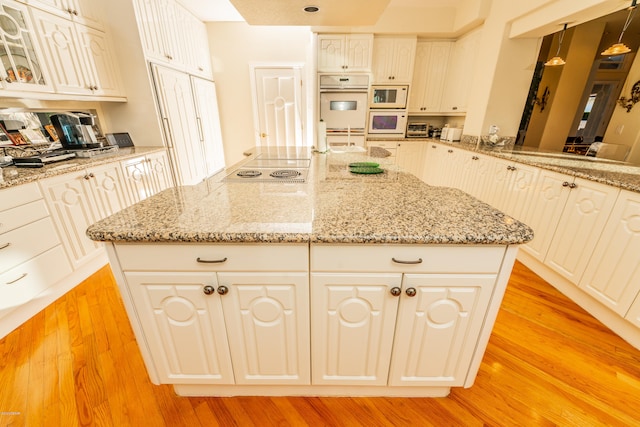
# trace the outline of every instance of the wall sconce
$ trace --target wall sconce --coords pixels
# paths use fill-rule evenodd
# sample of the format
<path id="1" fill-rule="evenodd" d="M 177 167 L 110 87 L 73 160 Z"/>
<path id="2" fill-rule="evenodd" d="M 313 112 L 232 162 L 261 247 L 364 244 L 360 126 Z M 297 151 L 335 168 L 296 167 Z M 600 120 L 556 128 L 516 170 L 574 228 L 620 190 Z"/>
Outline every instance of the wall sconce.
<path id="1" fill-rule="evenodd" d="M 640 102 L 640 79 L 632 86 L 630 98 L 622 97 L 618 99 L 618 103 L 629 112 L 630 112 L 632 108 L 636 103 Z"/>
<path id="2" fill-rule="evenodd" d="M 563 29 L 560 34 L 559 39 L 558 47 L 557 50 L 556 55 L 549 60 L 543 65 L 547 66 L 556 66 L 563 65 L 566 63 L 559 55 L 562 44 L 567 27 L 567 23 L 565 23 Z"/>
<path id="3" fill-rule="evenodd" d="M 628 8 L 629 12 L 626 20 L 620 35 L 617 43 L 614 44 L 602 52 L 601 51 L 601 55 L 606 56 L 613 56 L 628 53 L 632 50 L 627 46 L 621 42 L 624 34 L 631 22 L 635 13 L 636 6 L 637 0 L 632 0 L 632 5 Z"/>
<path id="4" fill-rule="evenodd" d="M 540 106 L 540 110 L 541 112 L 544 110 L 547 103 L 550 95 L 550 91 L 548 85 L 545 89 L 541 98 L 537 97 L 535 98 L 534 102 L 535 104 Z"/>

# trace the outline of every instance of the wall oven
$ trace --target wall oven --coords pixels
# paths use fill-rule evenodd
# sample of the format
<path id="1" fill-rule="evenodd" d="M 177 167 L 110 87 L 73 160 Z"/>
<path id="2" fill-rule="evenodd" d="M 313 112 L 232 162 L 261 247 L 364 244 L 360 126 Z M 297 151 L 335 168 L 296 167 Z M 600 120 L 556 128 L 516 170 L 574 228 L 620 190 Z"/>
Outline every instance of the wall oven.
<path id="1" fill-rule="evenodd" d="M 364 74 L 356 74 L 352 75 L 319 75 L 320 91 L 319 95 L 320 107 L 320 113 L 319 118 L 326 123 L 327 143 L 331 145 L 363 145 L 367 119 L 369 76 Z"/>
<path id="2" fill-rule="evenodd" d="M 395 137 L 404 136 L 407 124 L 407 115 L 406 111 L 388 110 L 370 110 L 368 124 L 367 133 L 373 135 L 380 137 Z"/>
<path id="3" fill-rule="evenodd" d="M 370 109 L 405 109 L 407 104 L 408 89 L 408 85 L 401 85 L 391 86 L 387 85 L 381 86 L 373 85 L 371 89 L 371 94 L 369 104 Z"/>

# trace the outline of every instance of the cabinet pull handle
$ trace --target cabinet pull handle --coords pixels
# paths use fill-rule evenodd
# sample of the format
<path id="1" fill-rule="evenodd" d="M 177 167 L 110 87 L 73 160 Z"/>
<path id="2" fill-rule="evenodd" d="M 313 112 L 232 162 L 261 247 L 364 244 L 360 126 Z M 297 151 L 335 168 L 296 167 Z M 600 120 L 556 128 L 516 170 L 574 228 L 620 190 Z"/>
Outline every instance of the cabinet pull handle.
<path id="1" fill-rule="evenodd" d="M 204 141 L 204 136 L 203 132 L 202 121 L 200 117 L 196 117 L 197 122 L 200 141 Z"/>
<path id="2" fill-rule="evenodd" d="M 198 264 L 199 263 L 210 263 L 208 264 L 217 263 L 222 263 L 226 262 L 228 258 L 226 257 L 216 260 L 206 260 L 199 257 L 197 259 Z"/>
<path id="3" fill-rule="evenodd" d="M 163 121 L 166 133 L 167 133 L 168 145 L 171 149 L 173 146 L 173 138 L 169 121 L 167 117 L 163 117 Z"/>
<path id="4" fill-rule="evenodd" d="M 12 79 L 8 76 L 3 79 L 8 83 L 12 83 Z"/>
<path id="5" fill-rule="evenodd" d="M 229 290 L 227 286 L 222 285 L 220 286 L 219 286 L 217 290 L 218 294 L 222 295 L 226 295 L 227 294 Z"/>
<path id="6" fill-rule="evenodd" d="M 449 153 L 453 153 L 453 150 L 449 149 L 448 152 Z"/>
<path id="7" fill-rule="evenodd" d="M 215 289 L 213 286 L 207 285 L 208 286 L 204 286 L 203 290 L 204 294 L 209 295 L 213 294 L 215 293 Z"/>
<path id="8" fill-rule="evenodd" d="M 0 250 L 4 249 L 10 246 L 12 244 L 9 242 L 5 244 L 1 246 L 0 245 Z"/>
<path id="9" fill-rule="evenodd" d="M 401 288 L 397 287 L 394 287 L 390 289 L 390 291 L 391 295 L 396 297 L 400 296 L 401 292 Z"/>
<path id="10" fill-rule="evenodd" d="M 407 261 L 403 260 L 399 260 L 394 257 L 393 256 L 392 261 L 399 264 L 420 264 L 423 262 L 422 258 L 417 259 L 419 260 Z"/>
<path id="11" fill-rule="evenodd" d="M 566 181 L 562 183 L 563 188 L 564 187 L 568 187 L 570 185 L 569 182 Z"/>
<path id="12" fill-rule="evenodd" d="M 408 288 L 407 288 L 405 292 L 409 297 L 414 297 L 417 293 L 416 289 L 412 287 Z"/>
<path id="13" fill-rule="evenodd" d="M 21 276 L 11 281 L 6 282 L 6 285 L 10 285 L 15 283 L 21 280 L 27 276 L 29 274 L 27 273 L 23 273 Z"/>
<path id="14" fill-rule="evenodd" d="M 573 183 L 571 183 L 570 185 L 569 183 L 569 188 L 573 189 L 577 187 L 577 184 Z"/>

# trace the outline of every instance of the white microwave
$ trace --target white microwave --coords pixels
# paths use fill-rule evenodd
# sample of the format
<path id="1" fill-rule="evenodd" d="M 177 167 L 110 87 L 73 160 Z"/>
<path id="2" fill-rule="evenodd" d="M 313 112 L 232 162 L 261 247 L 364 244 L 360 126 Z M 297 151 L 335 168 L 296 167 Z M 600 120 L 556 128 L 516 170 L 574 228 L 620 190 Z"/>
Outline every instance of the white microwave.
<path id="1" fill-rule="evenodd" d="M 368 134 L 371 134 L 379 136 L 387 136 L 391 137 L 404 136 L 407 124 L 407 111 L 381 110 L 370 110 L 367 130 Z"/>
<path id="2" fill-rule="evenodd" d="M 373 85 L 371 89 L 369 107 L 373 109 L 375 108 L 386 109 L 405 109 L 407 104 L 408 90 L 408 85 L 398 85 L 394 86 L 388 85 Z"/>

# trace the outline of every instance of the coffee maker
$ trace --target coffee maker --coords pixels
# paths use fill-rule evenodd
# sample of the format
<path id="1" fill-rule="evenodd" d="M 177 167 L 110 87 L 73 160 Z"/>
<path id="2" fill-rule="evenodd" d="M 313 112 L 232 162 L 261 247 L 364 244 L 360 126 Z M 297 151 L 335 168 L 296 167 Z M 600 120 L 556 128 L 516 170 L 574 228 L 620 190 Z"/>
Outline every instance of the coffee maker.
<path id="1" fill-rule="evenodd" d="M 93 127 L 94 123 L 93 116 L 82 113 L 64 113 L 62 114 L 55 114 L 50 116 L 51 122 L 55 129 L 61 144 L 66 149 L 85 149 L 98 148 L 102 146 L 98 141 Z"/>

